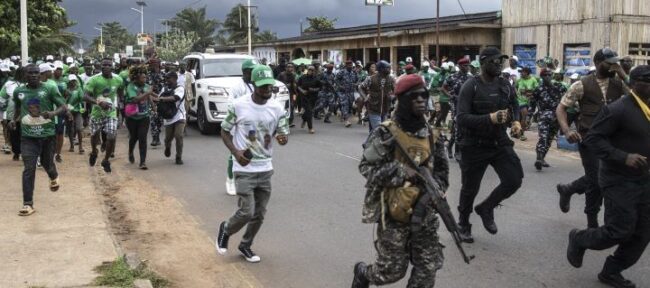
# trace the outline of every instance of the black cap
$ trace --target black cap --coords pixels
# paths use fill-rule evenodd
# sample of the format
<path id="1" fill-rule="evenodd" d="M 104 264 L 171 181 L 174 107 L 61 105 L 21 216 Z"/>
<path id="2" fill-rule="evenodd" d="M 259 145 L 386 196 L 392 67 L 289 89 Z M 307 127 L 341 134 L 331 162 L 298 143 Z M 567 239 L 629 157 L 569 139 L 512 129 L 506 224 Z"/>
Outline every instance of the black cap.
<path id="1" fill-rule="evenodd" d="M 600 49 L 594 54 L 594 59 L 593 57 L 594 62 L 602 62 L 604 61 L 611 64 L 615 64 L 619 62 L 620 60 L 617 53 L 613 50 L 607 47 Z"/>
<path id="2" fill-rule="evenodd" d="M 178 77 L 178 76 L 176 72 L 168 72 L 165 76 L 165 78 L 172 78 L 177 79 Z"/>
<path id="3" fill-rule="evenodd" d="M 487 47 L 480 52 L 480 56 L 479 57 L 480 61 L 482 61 L 489 58 L 510 58 L 506 55 L 503 55 L 499 49 L 495 47 Z"/>
<path id="4" fill-rule="evenodd" d="M 639 65 L 630 72 L 630 78 L 631 82 L 639 81 L 643 82 L 647 82 L 650 83 L 650 65 Z"/>

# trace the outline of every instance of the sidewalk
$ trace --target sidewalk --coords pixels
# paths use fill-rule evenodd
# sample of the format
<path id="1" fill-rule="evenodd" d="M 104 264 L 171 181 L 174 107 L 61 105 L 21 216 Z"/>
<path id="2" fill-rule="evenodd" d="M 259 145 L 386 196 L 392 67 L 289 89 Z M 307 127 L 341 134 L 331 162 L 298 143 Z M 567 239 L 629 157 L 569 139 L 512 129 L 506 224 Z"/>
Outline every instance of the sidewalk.
<path id="1" fill-rule="evenodd" d="M 87 156 L 76 153 L 63 152 L 64 163 L 58 164 L 61 189 L 57 192 L 50 192 L 48 186 L 48 177 L 42 168 L 37 170 L 34 197 L 36 213 L 26 217 L 21 217 L 16 214 L 22 206 L 22 190 L 21 177 L 23 169 L 23 161 L 13 162 L 10 155 L 0 154 L 0 174 L 3 180 L 0 190 L 0 253 L 0 287 L 77 287 L 90 284 L 98 276 L 92 269 L 106 261 L 114 261 L 118 256 L 118 251 L 108 231 L 108 227 L 101 200 L 95 190 L 90 175 L 91 171 L 85 161 Z"/>

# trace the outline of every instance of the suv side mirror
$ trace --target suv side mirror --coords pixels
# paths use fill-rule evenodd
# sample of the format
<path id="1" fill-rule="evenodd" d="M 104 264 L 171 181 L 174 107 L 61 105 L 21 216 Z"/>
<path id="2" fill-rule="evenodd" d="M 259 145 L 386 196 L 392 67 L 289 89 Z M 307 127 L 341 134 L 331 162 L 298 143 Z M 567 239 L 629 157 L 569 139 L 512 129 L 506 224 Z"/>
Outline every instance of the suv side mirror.
<path id="1" fill-rule="evenodd" d="M 272 93 L 275 94 L 279 93 L 279 87 L 275 86 L 272 88 Z"/>

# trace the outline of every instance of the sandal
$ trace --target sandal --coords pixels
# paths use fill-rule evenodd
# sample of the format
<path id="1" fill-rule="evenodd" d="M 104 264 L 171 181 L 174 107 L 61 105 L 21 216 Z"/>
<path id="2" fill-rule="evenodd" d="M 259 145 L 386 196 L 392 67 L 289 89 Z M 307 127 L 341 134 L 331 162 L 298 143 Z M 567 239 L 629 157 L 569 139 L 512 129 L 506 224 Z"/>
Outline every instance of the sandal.
<path id="1" fill-rule="evenodd" d="M 141 163 L 140 165 L 139 163 L 139 169 L 144 170 L 148 170 L 148 168 L 145 163 Z"/>
<path id="2" fill-rule="evenodd" d="M 33 207 L 29 205 L 24 205 L 22 209 L 19 210 L 18 215 L 21 216 L 28 216 L 34 213 L 35 211 Z"/>
<path id="3" fill-rule="evenodd" d="M 82 155 L 85 153 L 85 150 L 81 148 L 79 150 L 79 154 Z"/>
<path id="4" fill-rule="evenodd" d="M 59 189 L 58 176 L 56 179 L 50 180 L 50 186 L 49 186 L 51 191 L 54 192 L 58 191 Z"/>

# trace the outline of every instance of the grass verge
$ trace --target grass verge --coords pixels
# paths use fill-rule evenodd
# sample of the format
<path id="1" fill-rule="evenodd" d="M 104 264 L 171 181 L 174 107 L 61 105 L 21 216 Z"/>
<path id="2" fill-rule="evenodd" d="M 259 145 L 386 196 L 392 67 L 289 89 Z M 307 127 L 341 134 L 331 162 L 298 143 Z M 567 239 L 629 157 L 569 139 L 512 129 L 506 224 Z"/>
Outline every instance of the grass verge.
<path id="1" fill-rule="evenodd" d="M 169 281 L 156 274 L 156 273 L 148 269 L 144 263 L 134 270 L 130 269 L 123 256 L 115 260 L 117 261 L 104 263 L 96 268 L 95 271 L 102 275 L 95 279 L 93 285 L 103 285 L 113 287 L 129 288 L 133 287 L 133 282 L 137 279 L 146 279 L 150 280 L 154 288 L 164 288 L 169 286 Z"/>

